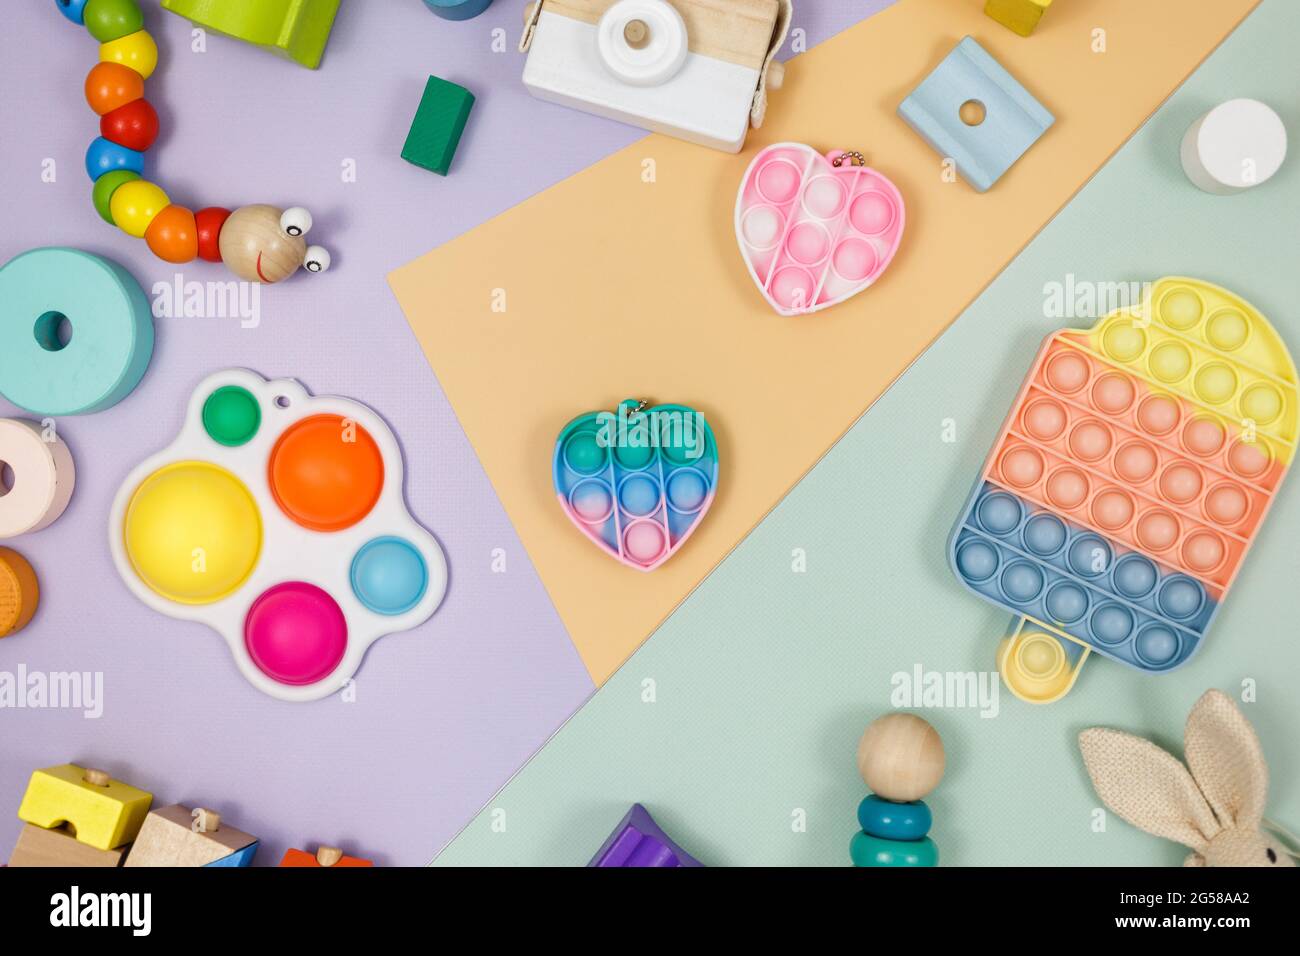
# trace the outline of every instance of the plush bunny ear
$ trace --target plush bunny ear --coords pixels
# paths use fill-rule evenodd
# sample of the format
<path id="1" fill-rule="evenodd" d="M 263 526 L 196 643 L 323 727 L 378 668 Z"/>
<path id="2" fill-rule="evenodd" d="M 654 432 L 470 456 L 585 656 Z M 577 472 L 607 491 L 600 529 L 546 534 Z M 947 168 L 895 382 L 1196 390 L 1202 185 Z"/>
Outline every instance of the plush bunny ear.
<path id="1" fill-rule="evenodd" d="M 1212 689 L 1200 698 L 1190 713 L 1185 730 L 1185 758 L 1195 780 L 1223 827 L 1258 829 L 1265 809 L 1268 780 L 1268 770 L 1257 735 L 1231 698 L 1220 691 Z"/>
<path id="2" fill-rule="evenodd" d="M 1185 767 L 1171 755 L 1150 742 L 1126 733 L 1105 728 L 1090 728 L 1080 734 L 1079 741 L 1084 761 L 1098 795 L 1106 806 L 1123 819 L 1148 833 L 1177 841 L 1201 853 L 1220 828 L 1210 808 Z"/>

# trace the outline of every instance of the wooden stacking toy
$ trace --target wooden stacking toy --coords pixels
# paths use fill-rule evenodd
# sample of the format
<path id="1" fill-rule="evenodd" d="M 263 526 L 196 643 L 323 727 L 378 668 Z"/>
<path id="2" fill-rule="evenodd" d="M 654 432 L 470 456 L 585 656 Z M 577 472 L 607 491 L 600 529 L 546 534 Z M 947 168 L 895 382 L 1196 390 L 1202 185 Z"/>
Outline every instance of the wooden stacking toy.
<path id="1" fill-rule="evenodd" d="M 347 856 L 338 847 L 320 846 L 314 855 L 305 851 L 297 849 L 288 849 L 278 866 L 292 868 L 309 868 L 318 867 L 331 868 L 374 867 L 373 861 Z"/>
<path id="2" fill-rule="evenodd" d="M 447 176 L 475 100 L 474 95 L 462 86 L 430 75 L 401 153 L 402 159 L 443 176 Z"/>
<path id="3" fill-rule="evenodd" d="M 179 804 L 153 810 L 148 814 L 131 848 L 125 863 L 126 867 L 244 867 L 250 865 L 258 846 L 257 838 L 223 823 L 219 814 L 206 808 L 190 809 Z"/>
<path id="4" fill-rule="evenodd" d="M 1031 35 L 1053 0 L 987 0 L 984 10 L 985 14 L 1019 35 L 1027 37 Z"/>
<path id="5" fill-rule="evenodd" d="M 162 7 L 189 20 L 198 26 L 266 49 L 315 70 L 320 64 L 341 0 L 162 0 Z"/>
<path id="6" fill-rule="evenodd" d="M 90 144 L 85 167 L 94 185 L 92 200 L 101 217 L 133 237 L 144 239 L 156 256 L 170 263 L 187 263 L 197 258 L 224 263 L 244 281 L 274 283 L 292 275 L 301 266 L 312 272 L 324 272 L 330 264 L 330 254 L 320 246 L 308 246 L 304 238 L 312 226 L 312 215 L 299 206 L 285 210 L 269 205 L 253 205 L 234 210 L 213 206 L 196 211 L 172 203 L 161 187 L 142 178 L 145 152 L 157 139 L 160 124 L 155 109 L 144 96 L 144 84 L 156 67 L 159 53 L 136 0 L 56 0 L 56 4 L 70 21 L 84 25 L 100 45 L 100 62 L 88 73 L 84 93 L 91 108 L 101 117 L 100 136 Z M 313 21 L 312 35 L 318 34 L 322 25 L 326 37 L 339 1 L 259 0 L 255 2 L 192 0 L 184 5 L 188 15 L 200 20 L 204 13 L 259 19 L 288 17 L 290 8 Z M 179 11 L 181 2 L 164 5 Z M 308 18 L 305 11 L 316 11 L 315 17 Z"/>
<path id="7" fill-rule="evenodd" d="M 858 819 L 861 829 L 850 841 L 850 856 L 855 867 L 935 866 L 938 862 L 938 849 L 928 835 L 932 820 L 930 810 L 923 800 L 942 779 L 945 763 L 944 749 L 938 733 L 928 722 L 913 714 L 893 713 L 881 717 L 868 726 L 859 743 L 856 760 L 863 779 L 872 791 L 858 806 Z"/>
<path id="8" fill-rule="evenodd" d="M 106 771 L 67 764 L 34 771 L 18 810 L 18 817 L 27 824 L 9 861 L 9 866 L 120 866 L 126 849 L 140 830 L 152 800 L 152 794 L 111 778 Z"/>
<path id="9" fill-rule="evenodd" d="M 37 578 L 30 564 L 21 554 L 8 548 L 0 547 L 0 639 L 12 635 L 23 629 L 31 621 L 39 602 L 39 588 Z"/>
<path id="10" fill-rule="evenodd" d="M 1221 195 L 1236 194 L 1263 183 L 1275 174 L 1285 159 L 1287 147 L 1286 128 L 1278 114 L 1269 106 L 1255 99 L 1238 98 L 1221 103 L 1197 119 L 1186 131 L 1180 146 L 1180 157 L 1183 168 L 1190 181 L 1205 192 Z"/>
<path id="11" fill-rule="evenodd" d="M 0 498 L 0 540 L 41 530 L 54 522 L 64 511 L 70 499 L 75 481 L 75 468 L 71 454 L 60 438 L 45 431 L 39 423 L 18 419 L 0 419 L 0 461 L 12 472 L 12 484 Z"/>

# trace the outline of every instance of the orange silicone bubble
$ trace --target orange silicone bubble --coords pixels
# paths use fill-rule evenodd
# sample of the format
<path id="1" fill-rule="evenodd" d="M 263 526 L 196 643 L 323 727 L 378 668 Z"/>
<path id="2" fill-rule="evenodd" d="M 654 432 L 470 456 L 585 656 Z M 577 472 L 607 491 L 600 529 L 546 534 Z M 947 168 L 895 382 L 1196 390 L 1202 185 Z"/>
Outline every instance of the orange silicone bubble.
<path id="1" fill-rule="evenodd" d="M 271 452 L 268 471 L 270 490 L 278 505 L 289 518 L 309 529 L 328 532 L 348 528 L 363 519 L 378 501 L 384 482 L 383 457 L 373 438 L 359 425 L 338 415 L 316 415 L 301 420 L 284 431 Z"/>

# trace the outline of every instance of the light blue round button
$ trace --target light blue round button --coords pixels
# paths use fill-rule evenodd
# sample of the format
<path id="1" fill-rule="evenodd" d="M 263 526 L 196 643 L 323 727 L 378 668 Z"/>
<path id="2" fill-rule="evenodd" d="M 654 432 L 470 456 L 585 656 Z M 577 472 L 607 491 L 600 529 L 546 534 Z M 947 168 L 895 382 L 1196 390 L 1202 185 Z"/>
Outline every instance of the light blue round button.
<path id="1" fill-rule="evenodd" d="M 364 606 L 375 613 L 390 616 L 403 614 L 419 603 L 425 592 L 428 582 L 427 567 L 421 554 L 410 542 L 398 537 L 386 536 L 371 540 L 359 550 L 352 563 L 350 578 L 353 591 Z"/>
<path id="2" fill-rule="evenodd" d="M 0 393 L 11 402 L 37 415 L 69 415 L 95 412 L 114 406 L 135 388 L 149 364 L 154 344 L 154 328 L 149 301 L 137 281 L 122 267 L 98 256 L 69 248 L 41 248 L 22 253 L 0 269 Z"/>

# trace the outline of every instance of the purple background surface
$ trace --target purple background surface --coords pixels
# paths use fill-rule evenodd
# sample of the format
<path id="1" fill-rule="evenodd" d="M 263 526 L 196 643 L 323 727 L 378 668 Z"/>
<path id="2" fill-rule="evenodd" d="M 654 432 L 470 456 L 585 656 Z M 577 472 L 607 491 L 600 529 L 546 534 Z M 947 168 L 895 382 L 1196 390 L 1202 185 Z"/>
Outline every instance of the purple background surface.
<path id="1" fill-rule="evenodd" d="M 70 508 L 52 528 L 5 542 L 28 556 L 42 580 L 42 606 L 28 630 L 0 642 L 0 672 L 101 672 L 104 714 L 96 720 L 69 709 L 0 709 L 0 858 L 6 857 L 20 826 L 14 814 L 31 769 L 69 761 L 99 766 L 155 794 L 155 803 L 205 804 L 263 840 L 258 863 L 276 863 L 287 847 L 330 843 L 388 865 L 426 863 L 586 698 L 594 687 L 386 284 L 386 273 L 639 138 L 641 131 L 532 100 L 519 83 L 521 3 L 499 0 L 484 16 L 458 24 L 437 19 L 417 0 L 344 0 L 320 71 L 313 72 L 238 42 L 210 34 L 205 53 L 191 50 L 190 24 L 142 0 L 162 58 L 145 91 L 162 119 L 162 135 L 148 155 L 146 173 L 182 205 L 305 204 L 317 221 L 309 239 L 331 249 L 334 269 L 323 276 L 300 275 L 261 291 L 260 326 L 242 329 L 238 318 L 159 318 L 154 362 L 138 390 L 110 411 L 56 422 L 77 460 L 77 488 Z M 452 570 L 448 597 L 427 625 L 375 643 L 357 676 L 355 699 L 288 705 L 260 694 L 238 676 L 225 643 L 207 628 L 155 615 L 128 593 L 108 558 L 106 518 L 112 498 L 129 469 L 177 435 L 188 396 L 203 375 L 230 365 L 301 380 L 313 393 L 355 397 L 384 416 L 404 444 L 411 510 L 442 542 Z M 174 268 L 95 216 L 82 158 L 98 127 L 81 91 L 97 53 L 96 41 L 58 13 L 52 0 L 6 4 L 7 50 L 0 68 L 0 263 L 36 246 L 71 245 L 120 261 L 150 290 L 155 282 L 229 280 L 224 266 L 198 262 Z M 403 163 L 398 153 L 430 72 L 469 87 L 478 98 L 450 175 L 445 179 Z M 887 0 L 805 0 L 795 11 L 811 45 L 889 5 Z M 492 572 L 493 550 L 506 552 L 506 573 Z M 55 161 L 56 181 L 41 181 L 47 159 Z M 0 400 L 0 415 L 31 417 Z M 352 161 L 356 182 L 343 181 Z"/>

